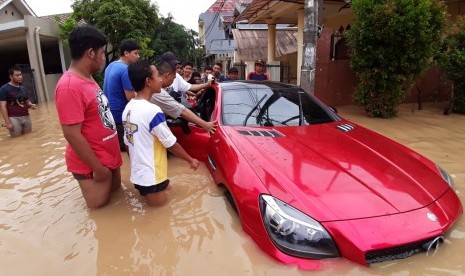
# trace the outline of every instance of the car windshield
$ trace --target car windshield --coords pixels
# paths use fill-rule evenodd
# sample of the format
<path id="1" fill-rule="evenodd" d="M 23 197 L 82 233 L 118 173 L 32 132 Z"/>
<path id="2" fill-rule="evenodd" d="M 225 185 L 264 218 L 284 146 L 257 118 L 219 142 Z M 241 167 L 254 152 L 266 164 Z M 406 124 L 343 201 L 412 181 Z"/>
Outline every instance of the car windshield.
<path id="1" fill-rule="evenodd" d="M 327 108 L 312 98 L 300 88 L 296 86 L 280 85 L 267 85 L 244 83 L 228 87 L 223 88 L 222 97 L 222 119 L 224 125 L 235 126 L 297 126 L 317 124 L 332 122 L 338 117 L 328 112 Z"/>

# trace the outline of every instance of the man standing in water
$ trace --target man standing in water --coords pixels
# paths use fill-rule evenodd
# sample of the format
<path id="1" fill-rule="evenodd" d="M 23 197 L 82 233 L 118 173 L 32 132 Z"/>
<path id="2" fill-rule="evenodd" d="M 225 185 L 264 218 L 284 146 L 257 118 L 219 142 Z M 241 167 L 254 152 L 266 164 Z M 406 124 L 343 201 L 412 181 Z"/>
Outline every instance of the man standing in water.
<path id="1" fill-rule="evenodd" d="M 176 140 L 176 138 L 169 129 L 164 115 L 161 109 L 157 106 L 149 102 L 153 94 L 161 91 L 162 82 L 168 79 L 171 83 L 174 79 L 175 71 L 175 67 L 167 61 L 162 61 L 157 65 L 158 69 L 147 60 L 141 60 L 129 65 L 128 69 L 129 77 L 134 88 L 137 93 L 136 97 L 128 103 L 123 112 L 123 122 L 125 129 L 125 143 L 127 144 L 130 155 L 131 171 L 130 179 L 135 187 L 146 200 L 149 206 L 158 206 L 162 205 L 166 202 L 167 198 L 166 190 L 170 182 L 168 178 L 167 163 L 167 149 L 176 156 L 187 161 L 192 169 L 196 170 L 199 165 L 199 161 L 191 157 Z"/>
<path id="2" fill-rule="evenodd" d="M 4 85 L 0 89 L 0 108 L 5 122 L 5 126 L 9 131 L 11 137 L 16 137 L 32 131 L 32 125 L 28 109 L 35 109 L 36 105 L 29 100 L 26 92 L 22 86 L 22 72 L 18 66 L 14 66 L 8 70 L 10 79 L 10 82 Z"/>
<path id="3" fill-rule="evenodd" d="M 72 61 L 69 70 L 64 73 L 57 84 L 55 95 L 56 107 L 64 136 L 68 142 L 65 155 L 67 167 L 79 184 L 88 208 L 97 208 L 102 207 L 108 203 L 110 199 L 111 192 L 120 188 L 121 184 L 120 167 L 122 163 L 115 123 L 109 108 L 108 100 L 99 86 L 93 78 L 92 74 L 101 70 L 104 62 L 104 48 L 107 43 L 106 37 L 102 33 L 92 26 L 79 26 L 69 34 L 69 43 Z"/>
<path id="4" fill-rule="evenodd" d="M 123 40 L 120 44 L 119 51 L 120 49 L 120 59 L 110 63 L 105 70 L 103 88 L 105 96 L 108 98 L 111 112 L 116 124 L 120 149 L 122 151 L 126 151 L 126 149 L 123 138 L 124 132 L 122 121 L 122 114 L 125 107 L 130 100 L 135 97 L 135 92 L 129 80 L 127 66 L 137 61 L 140 57 L 140 45 L 136 42 L 132 40 Z"/>

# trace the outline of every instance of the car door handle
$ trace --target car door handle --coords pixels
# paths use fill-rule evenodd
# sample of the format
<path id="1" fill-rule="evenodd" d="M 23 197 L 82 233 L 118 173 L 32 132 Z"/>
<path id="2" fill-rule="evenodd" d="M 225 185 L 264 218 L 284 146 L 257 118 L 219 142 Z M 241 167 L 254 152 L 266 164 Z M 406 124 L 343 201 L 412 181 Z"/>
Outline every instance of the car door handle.
<path id="1" fill-rule="evenodd" d="M 216 170 L 217 168 L 215 163 L 211 157 L 212 156 L 208 155 L 207 156 L 209 163 L 213 170 Z"/>

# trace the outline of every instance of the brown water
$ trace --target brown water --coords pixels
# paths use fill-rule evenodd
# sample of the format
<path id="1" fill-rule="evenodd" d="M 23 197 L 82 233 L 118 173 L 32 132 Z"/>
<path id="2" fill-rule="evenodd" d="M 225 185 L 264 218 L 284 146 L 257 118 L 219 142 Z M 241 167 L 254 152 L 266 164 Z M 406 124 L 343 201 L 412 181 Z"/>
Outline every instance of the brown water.
<path id="1" fill-rule="evenodd" d="M 169 159 L 169 173 L 173 186 L 169 193 L 170 203 L 160 208 L 147 208 L 128 180 L 128 160 L 125 154 L 122 170 L 123 190 L 117 193 L 109 205 L 101 210 L 91 211 L 87 209 L 76 181 L 66 171 L 64 159 L 65 142 L 58 124 L 54 104 L 44 105 L 32 112 L 33 133 L 14 139 L 8 137 L 6 129 L 0 128 L 0 275 L 219 275 L 305 275 L 313 273 L 278 263 L 262 252 L 242 230 L 238 218 L 223 196 L 222 191 L 215 186 L 204 165 L 193 173 L 182 160 L 174 158 Z M 341 107 L 338 112 L 346 118 L 390 137 L 412 148 L 438 163 L 453 175 L 461 200 L 464 205 L 465 179 L 465 116 L 455 115 L 443 116 L 440 103 L 425 105 L 425 110 L 412 112 L 411 105 L 403 105 L 398 118 L 387 120 L 366 118 L 359 107 Z M 465 275 L 465 220 L 462 216 L 435 255 L 419 254 L 407 259 L 381 263 L 367 267 L 342 259 L 325 261 L 326 267 L 318 273 L 324 275 Z"/>

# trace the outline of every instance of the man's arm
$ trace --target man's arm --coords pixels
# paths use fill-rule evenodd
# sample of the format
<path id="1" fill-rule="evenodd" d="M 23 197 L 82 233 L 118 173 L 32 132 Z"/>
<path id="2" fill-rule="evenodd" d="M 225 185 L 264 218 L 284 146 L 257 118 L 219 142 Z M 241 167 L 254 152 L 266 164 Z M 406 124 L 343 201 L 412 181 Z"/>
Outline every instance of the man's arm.
<path id="1" fill-rule="evenodd" d="M 6 128 L 10 130 L 14 127 L 9 119 L 9 118 L 7 110 L 7 102 L 5 101 L 0 101 L 1 111 L 3 117 L 5 122 Z"/>
<path id="2" fill-rule="evenodd" d="M 187 161 L 190 165 L 191 169 L 196 170 L 199 165 L 199 161 L 196 159 L 191 157 L 184 149 L 180 144 L 176 142 L 173 146 L 169 147 L 168 150 L 176 156 L 182 159 Z"/>
<path id="3" fill-rule="evenodd" d="M 88 142 L 82 134 L 81 131 L 81 123 L 77 124 L 67 125 L 61 125 L 63 132 L 65 138 L 71 146 L 79 158 L 90 167 L 91 167 L 94 173 L 94 178 L 96 182 L 102 182 L 111 177 L 111 171 L 102 164 L 93 151 L 90 146 Z"/>
<path id="4" fill-rule="evenodd" d="M 26 106 L 31 109 L 36 109 L 37 107 L 37 105 L 32 103 L 30 100 L 27 100 L 26 102 Z"/>
<path id="5" fill-rule="evenodd" d="M 216 122 L 207 122 L 203 120 L 195 114 L 190 110 L 179 103 L 172 97 L 168 94 L 162 90 L 162 92 L 154 94 L 151 99 L 151 102 L 157 105 L 161 108 L 164 113 L 173 118 L 181 117 L 201 127 L 209 133 L 215 131 L 216 127 Z"/>
<path id="6" fill-rule="evenodd" d="M 124 90 L 127 101 L 129 101 L 133 98 L 135 98 L 136 94 L 137 93 L 133 90 L 125 90 L 127 89 Z"/>
<path id="7" fill-rule="evenodd" d="M 182 112 L 186 107 L 177 101 L 165 91 L 162 91 L 162 92 L 154 94 L 151 99 L 150 102 L 155 104 L 160 107 L 165 114 L 175 119 L 179 117 Z"/>
<path id="8" fill-rule="evenodd" d="M 201 127 L 206 131 L 209 133 L 213 133 L 216 129 L 216 123 L 214 122 L 207 122 L 202 119 L 196 115 L 190 110 L 186 108 L 187 109 L 184 109 L 180 115 L 180 116 L 188 121 L 193 123 Z"/>
<path id="9" fill-rule="evenodd" d="M 194 97 L 198 94 L 191 92 L 193 91 L 188 90 L 190 91 L 186 91 L 186 94 L 189 96 L 194 96 Z"/>
<path id="10" fill-rule="evenodd" d="M 191 89 L 190 87 L 190 91 L 191 91 L 195 92 L 206 88 L 211 86 L 211 85 L 213 81 L 213 79 L 209 79 L 208 82 L 200 84 L 192 84 Z"/>

